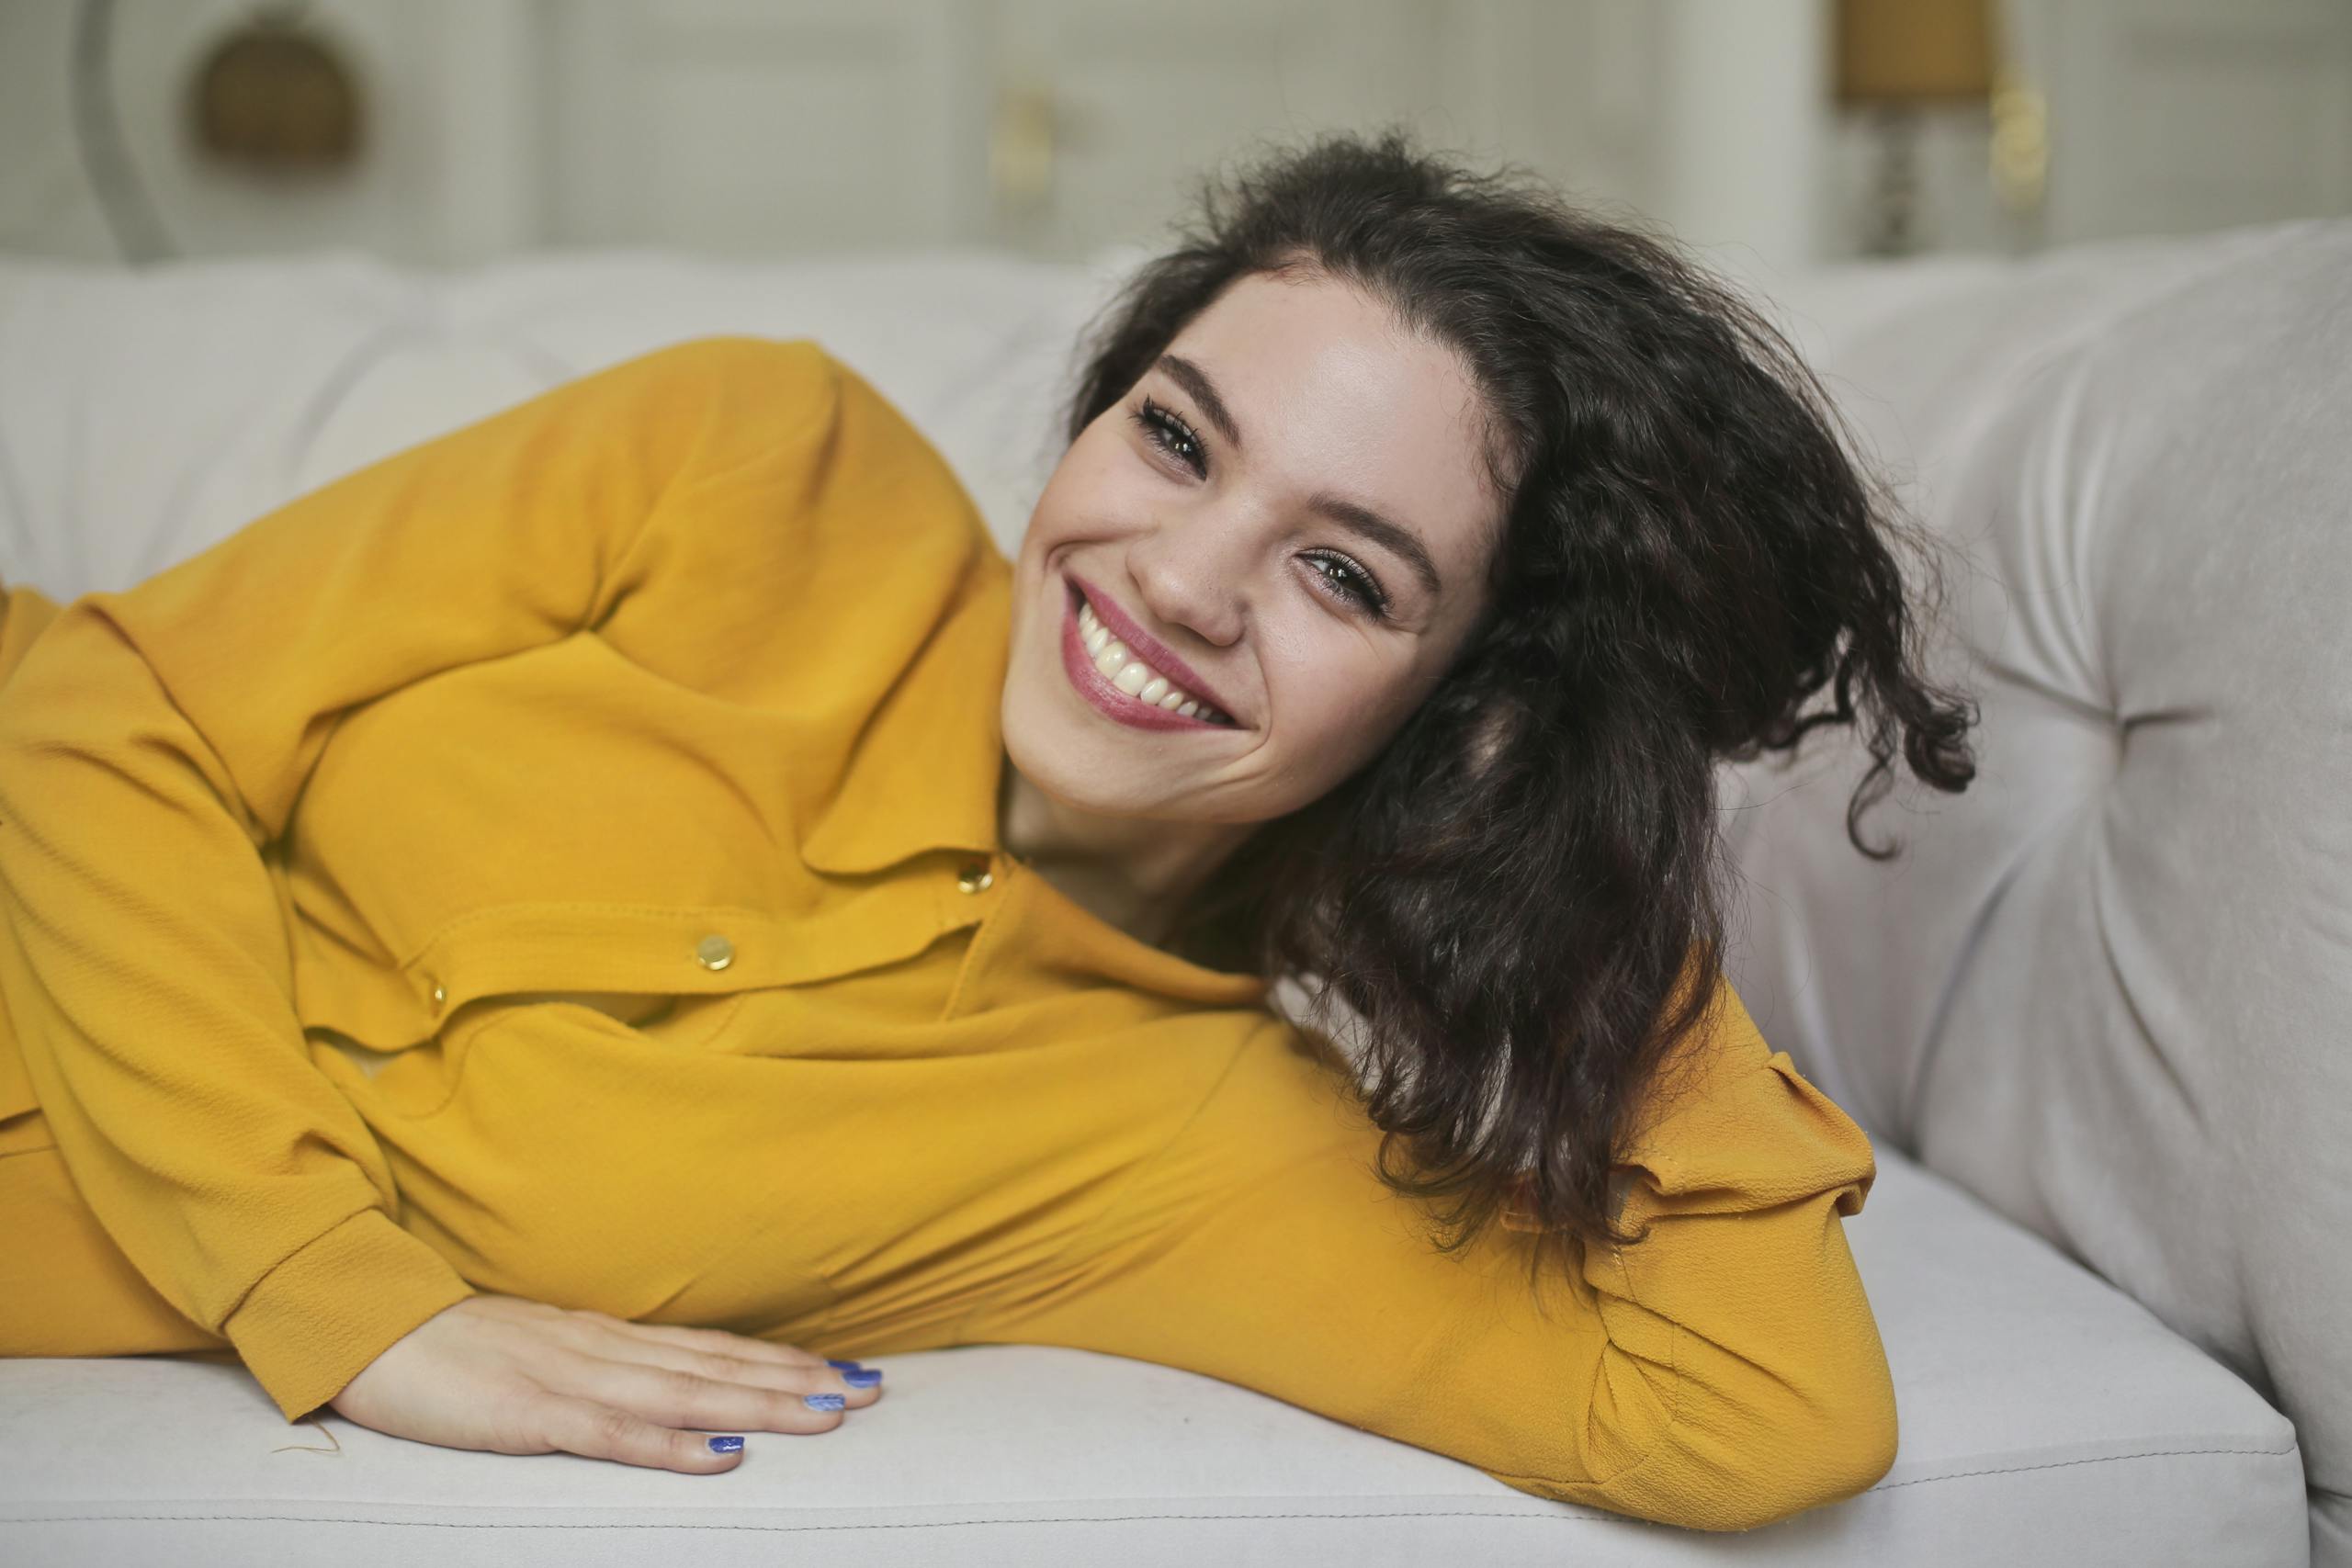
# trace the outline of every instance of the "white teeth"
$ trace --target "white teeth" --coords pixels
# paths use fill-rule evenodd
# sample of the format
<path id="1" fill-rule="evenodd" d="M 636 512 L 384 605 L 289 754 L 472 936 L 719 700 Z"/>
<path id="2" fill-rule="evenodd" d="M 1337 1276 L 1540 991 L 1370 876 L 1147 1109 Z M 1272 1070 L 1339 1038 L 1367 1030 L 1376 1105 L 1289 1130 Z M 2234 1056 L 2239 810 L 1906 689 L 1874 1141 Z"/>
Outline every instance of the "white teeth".
<path id="1" fill-rule="evenodd" d="M 1099 670 L 1121 690 L 1141 701 L 1184 716 L 1201 716 L 1212 722 L 1231 724 L 1231 719 L 1189 694 L 1132 653 L 1102 625 L 1081 597 L 1079 617 L 1085 649 Z"/>

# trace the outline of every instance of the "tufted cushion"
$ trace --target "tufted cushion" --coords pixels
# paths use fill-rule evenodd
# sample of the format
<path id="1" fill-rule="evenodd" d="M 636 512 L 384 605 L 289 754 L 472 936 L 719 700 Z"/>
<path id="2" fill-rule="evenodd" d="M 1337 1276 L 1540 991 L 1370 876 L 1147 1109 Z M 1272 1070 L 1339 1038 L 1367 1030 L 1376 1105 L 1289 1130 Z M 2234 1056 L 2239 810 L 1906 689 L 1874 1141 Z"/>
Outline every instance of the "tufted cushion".
<path id="1" fill-rule="evenodd" d="M 1940 672 L 1973 687 L 1984 706 L 1980 779 L 1959 798 L 1909 785 L 1863 820 L 1871 842 L 1895 832 L 1911 846 L 1894 863 L 1873 864 L 1848 844 L 1842 814 L 1865 760 L 1846 730 L 1796 763 L 1735 770 L 1726 818 L 1750 893 L 1732 973 L 1759 1025 L 1866 1127 L 2119 1285 L 2278 1405 L 2296 1423 L 2311 1473 L 2315 1561 L 2352 1562 L 2352 221 L 2325 221 L 2066 252 L 2008 275 L 1964 275 L 1906 310 L 1812 337 L 1818 362 L 1881 455 L 1920 479 L 1910 498 L 1969 563 L 1955 572 Z M 1824 307 L 1838 279 L 1824 275 L 1781 297 L 1793 318 Z"/>

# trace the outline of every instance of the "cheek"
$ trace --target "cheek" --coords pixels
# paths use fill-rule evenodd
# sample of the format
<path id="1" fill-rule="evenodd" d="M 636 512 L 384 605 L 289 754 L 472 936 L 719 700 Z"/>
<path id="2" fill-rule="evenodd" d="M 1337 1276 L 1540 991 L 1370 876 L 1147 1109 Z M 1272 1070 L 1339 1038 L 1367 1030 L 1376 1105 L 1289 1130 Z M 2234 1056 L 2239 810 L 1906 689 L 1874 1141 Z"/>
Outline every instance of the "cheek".
<path id="1" fill-rule="evenodd" d="M 1117 455 L 1088 450 L 1082 444 L 1069 450 L 1050 475 L 1035 505 L 1024 538 L 1024 550 L 1042 554 L 1066 539 L 1098 533 L 1103 524 L 1127 514 L 1131 509 L 1123 499 L 1133 487 L 1115 461 Z"/>
<path id="2" fill-rule="evenodd" d="M 1279 725 L 1299 749 L 1315 749 L 1319 762 L 1352 764 L 1385 740 L 1406 716 L 1410 699 L 1397 672 L 1392 668 L 1370 668 L 1364 660 L 1326 660 L 1284 671 L 1280 678 L 1273 705 Z"/>

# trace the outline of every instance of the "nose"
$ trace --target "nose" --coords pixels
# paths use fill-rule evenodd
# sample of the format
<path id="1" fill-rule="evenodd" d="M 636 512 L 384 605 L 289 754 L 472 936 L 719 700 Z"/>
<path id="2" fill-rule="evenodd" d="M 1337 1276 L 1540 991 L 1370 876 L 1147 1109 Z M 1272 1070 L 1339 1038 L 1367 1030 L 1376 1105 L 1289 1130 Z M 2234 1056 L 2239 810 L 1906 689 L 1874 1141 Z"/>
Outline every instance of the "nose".
<path id="1" fill-rule="evenodd" d="M 1238 637 L 1241 625 L 1241 586 L 1246 571 L 1237 529 L 1220 530 L 1205 518 L 1164 532 L 1130 552 L 1129 571 L 1143 609 L 1159 627 L 1185 629 L 1214 648 L 1230 646 Z"/>

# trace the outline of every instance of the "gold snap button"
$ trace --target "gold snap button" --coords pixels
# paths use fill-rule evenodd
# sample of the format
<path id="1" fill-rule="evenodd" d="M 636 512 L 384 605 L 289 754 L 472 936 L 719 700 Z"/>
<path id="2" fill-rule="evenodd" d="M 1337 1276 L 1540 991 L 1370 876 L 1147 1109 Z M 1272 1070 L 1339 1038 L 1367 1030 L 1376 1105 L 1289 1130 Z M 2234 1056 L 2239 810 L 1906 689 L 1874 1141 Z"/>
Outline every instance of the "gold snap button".
<path id="1" fill-rule="evenodd" d="M 967 894 L 978 894 L 992 886 L 993 874 L 985 862 L 976 862 L 966 866 L 958 875 L 958 887 Z"/>
<path id="2" fill-rule="evenodd" d="M 733 950 L 731 942 L 724 935 L 713 934 L 705 937 L 698 942 L 695 952 L 696 960 L 706 968 L 715 971 L 725 970 L 732 961 Z"/>
<path id="3" fill-rule="evenodd" d="M 436 982 L 433 987 L 431 996 L 435 1007 L 443 1004 L 446 999 L 446 989 L 444 986 Z"/>

